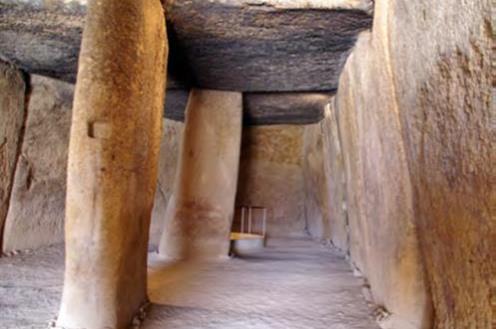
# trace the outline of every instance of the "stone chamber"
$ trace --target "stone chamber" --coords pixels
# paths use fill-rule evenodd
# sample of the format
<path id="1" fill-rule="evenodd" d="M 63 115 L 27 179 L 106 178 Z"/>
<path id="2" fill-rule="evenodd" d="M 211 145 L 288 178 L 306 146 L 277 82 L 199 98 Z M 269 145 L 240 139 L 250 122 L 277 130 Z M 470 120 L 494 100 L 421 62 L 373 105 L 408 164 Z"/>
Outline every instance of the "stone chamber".
<path id="1" fill-rule="evenodd" d="M 364 0 L 0 0 L 0 328 L 119 329 L 135 328 L 214 329 L 488 329 L 496 328 L 496 121 L 493 58 L 495 30 L 490 1 Z M 233 254 L 231 232 L 251 233 L 266 243 Z"/>

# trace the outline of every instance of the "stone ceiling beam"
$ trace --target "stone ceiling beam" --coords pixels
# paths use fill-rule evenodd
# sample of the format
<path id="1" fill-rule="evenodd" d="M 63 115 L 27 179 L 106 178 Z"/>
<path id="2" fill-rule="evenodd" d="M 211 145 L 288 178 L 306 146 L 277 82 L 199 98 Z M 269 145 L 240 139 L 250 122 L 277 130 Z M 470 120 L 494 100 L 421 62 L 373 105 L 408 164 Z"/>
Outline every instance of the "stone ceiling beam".
<path id="1" fill-rule="evenodd" d="M 324 118 L 324 114 L 325 106 L 329 103 L 333 93 L 248 93 L 244 95 L 243 103 L 244 111 L 244 125 L 251 125 L 289 124 L 309 124 L 318 122 Z"/>
<path id="2" fill-rule="evenodd" d="M 309 6 L 317 1 L 299 1 L 298 3 L 308 3 L 309 7 L 293 6 L 288 5 L 297 1 L 274 1 L 256 2 L 243 0 L 225 1 L 184 0 L 170 2 L 167 8 L 170 40 L 176 40 L 171 53 L 171 62 L 175 62 L 175 55 L 188 64 L 184 69 L 179 64 L 170 69 L 180 76 L 187 76 L 194 85 L 203 88 L 251 92 L 316 91 L 329 91 L 337 89 L 339 75 L 359 32 L 371 27 L 372 19 L 369 9 L 364 9 L 366 3 L 371 4 L 371 1 L 320 1 L 330 5 L 315 8 Z M 344 8 L 345 3 L 358 5 Z M 341 7 L 329 7 L 331 5 L 341 3 Z M 278 2 L 280 6 L 270 5 Z"/>
<path id="3" fill-rule="evenodd" d="M 323 119 L 325 106 L 328 104 L 334 92 L 324 93 L 299 92 L 291 93 L 243 93 L 243 125 L 250 125 L 296 124 L 309 124 L 318 122 Z M 184 121 L 189 92 L 188 90 L 167 90 L 164 117 L 177 121 Z"/>
<path id="4" fill-rule="evenodd" d="M 167 2 L 167 11 L 170 48 L 168 89 L 198 87 L 209 89 L 232 90 L 247 92 L 318 91 L 336 90 L 339 74 L 359 32 L 372 26 L 371 0 L 308 0 L 304 1 L 288 0 L 237 0 L 225 1 L 184 0 Z M 50 1 L 32 0 L 0 0 L 0 57 L 16 64 L 28 72 L 53 77 L 71 82 L 75 81 L 81 36 L 86 14 L 86 0 L 54 0 Z"/>

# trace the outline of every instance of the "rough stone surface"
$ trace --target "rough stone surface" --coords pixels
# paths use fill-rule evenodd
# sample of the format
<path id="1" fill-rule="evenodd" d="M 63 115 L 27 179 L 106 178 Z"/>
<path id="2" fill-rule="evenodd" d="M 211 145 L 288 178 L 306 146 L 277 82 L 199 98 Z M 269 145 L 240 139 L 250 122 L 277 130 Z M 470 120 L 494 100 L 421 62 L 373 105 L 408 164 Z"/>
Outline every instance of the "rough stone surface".
<path id="1" fill-rule="evenodd" d="M 268 207 L 268 236 L 303 236 L 305 226 L 304 218 L 303 185 L 303 176 L 301 154 L 303 146 L 303 136 L 304 126 L 284 125 L 244 127 L 243 131 L 239 177 L 238 181 L 235 220 L 234 226 L 238 228 L 240 219 L 240 211 L 239 207 L 243 205 L 264 206 Z M 157 238 L 163 230 L 163 222 L 167 216 L 167 205 L 173 191 L 173 185 L 183 128 L 182 123 L 169 120 L 165 120 L 164 137 L 162 141 L 159 169 L 159 178 L 150 233 L 150 248 L 155 249 L 157 245 Z M 253 213 L 257 221 L 262 213 Z"/>
<path id="2" fill-rule="evenodd" d="M 145 321 L 140 326 L 144 329 L 319 329 L 378 329 L 371 316 L 371 312 L 360 293 L 361 281 L 353 276 L 347 264 L 333 251 L 316 245 L 309 241 L 282 240 L 274 241 L 270 240 L 264 252 L 241 259 L 237 258 L 222 263 L 203 263 L 195 267 L 187 263 L 165 264 L 152 258 L 149 271 L 149 294 L 154 304 L 148 309 Z M 0 259 L 0 304 L 2 308 L 0 315 L 0 328 L 5 329 L 44 329 L 56 313 L 63 282 L 63 246 L 53 246 L 33 253 Z"/>
<path id="3" fill-rule="evenodd" d="M 395 317 L 390 319 L 394 324 L 391 328 L 430 328 L 430 303 L 415 230 L 412 193 L 398 113 L 394 102 L 392 79 L 383 60 L 384 51 L 380 39 L 374 38 L 367 32 L 363 32 L 343 71 L 336 102 L 339 113 L 339 129 L 341 136 L 347 182 L 347 204 L 350 233 L 350 252 L 352 259 L 369 280 L 375 301 L 386 308 Z"/>
<path id="4" fill-rule="evenodd" d="M 349 252 L 348 241 L 349 230 L 346 211 L 346 186 L 343 160 L 340 143 L 340 139 L 334 101 L 326 108 L 325 117 L 319 124 L 305 126 L 304 143 L 304 160 L 303 169 L 305 184 L 305 208 L 306 230 L 312 237 L 329 242 L 344 252 Z"/>
<path id="5" fill-rule="evenodd" d="M 330 220 L 329 205 L 330 201 L 328 171 L 325 165 L 326 158 L 323 152 L 324 149 L 323 132 L 321 128 L 321 123 L 305 126 L 303 138 L 303 155 L 304 195 L 304 206 L 306 230 L 311 236 L 324 241 L 330 239 Z"/>
<path id="6" fill-rule="evenodd" d="M 169 205 L 168 214 L 159 247 L 160 254 L 164 257 L 176 259 L 196 258 L 200 259 L 221 258 L 227 257 L 229 250 L 229 236 L 233 217 L 240 155 L 242 122 L 242 94 L 238 92 L 229 92 L 194 89 L 190 93 L 175 185 L 173 198 Z"/>
<path id="7" fill-rule="evenodd" d="M 23 128 L 25 117 L 25 98 L 26 86 L 21 72 L 14 67 L 4 62 L 0 61 L 0 158 L 0 248 L 2 241 L 2 236 L 4 225 L 8 210 L 16 164 L 19 157 L 20 144 L 22 140 Z"/>
<path id="8" fill-rule="evenodd" d="M 243 126 L 258 125 L 287 124 L 305 124 L 318 122 L 323 118 L 325 105 L 330 101 L 333 93 L 243 93 Z M 188 95 L 189 91 L 180 89 L 168 89 L 167 93 L 164 117 L 171 119 L 184 122 L 185 113 Z"/>
<path id="9" fill-rule="evenodd" d="M 184 128 L 184 123 L 166 119 L 164 122 L 163 134 L 160 149 L 160 155 L 158 167 L 158 176 L 157 187 L 153 209 L 150 229 L 149 244 L 149 248 L 156 251 L 158 248 L 160 237 L 163 231 L 167 214 L 167 206 L 173 193 L 174 185 L 179 157 L 180 149 L 180 143 Z"/>
<path id="10" fill-rule="evenodd" d="M 13 250 L 35 248 L 46 245 L 62 242 L 64 233 L 64 211 L 67 163 L 67 155 L 73 94 L 73 85 L 38 76 L 31 76 L 31 89 L 27 111 L 27 119 L 21 151 L 17 166 L 8 215 L 5 223 L 3 250 L 7 252 Z"/>
<path id="11" fill-rule="evenodd" d="M 67 160 L 73 97 L 73 85 L 56 80 L 34 75 L 31 78 L 31 89 L 28 106 L 29 117 L 26 117 L 25 141 L 19 162 L 18 185 L 14 190 L 11 206 L 9 227 L 6 232 L 6 243 L 4 251 L 28 248 L 38 248 L 63 241 L 64 208 L 66 193 Z M 184 123 L 171 120 L 164 119 L 158 171 L 158 179 L 152 218 L 149 243 L 151 248 L 157 248 L 165 216 L 165 211 L 172 192 L 179 151 L 179 143 L 182 137 Z M 9 113 L 4 116 L 7 129 L 15 128 L 19 135 L 24 105 Z M 11 80 L 9 86 L 23 89 L 24 82 L 19 80 L 17 85 Z M 3 156 L 14 156 L 15 149 L 4 150 Z M 18 100 L 24 104 L 24 92 L 18 91 Z M 26 179 L 30 171 L 30 188 L 26 190 Z M 5 200 L 5 219 L 7 215 L 7 204 Z M 7 174 L 0 176 L 7 182 Z M 7 191 L 8 185 L 2 185 Z M 7 105 L 1 108 L 7 110 Z M 17 120 L 17 127 L 13 122 Z M 6 164 L 3 168 L 8 169 Z M 12 95 L 5 93 L 1 95 Z"/>
<path id="12" fill-rule="evenodd" d="M 287 125 L 274 125 L 276 126 L 245 127 L 243 134 L 238 190 L 236 204 L 238 206 L 258 206 L 267 208 L 267 235 L 272 236 L 303 236 L 305 227 L 304 210 L 303 173 L 302 168 L 303 126 Z M 240 222 L 240 210 L 236 214 L 236 222 Z"/>
<path id="13" fill-rule="evenodd" d="M 338 248 L 343 251 L 349 251 L 349 227 L 347 211 L 346 178 L 344 168 L 344 162 L 341 141 L 341 136 L 338 126 L 338 113 L 333 101 L 326 110 L 326 115 L 324 120 L 321 124 L 323 147 L 322 151 L 324 158 L 324 169 L 327 173 L 327 182 L 329 197 L 329 207 L 330 235 L 332 243 Z"/>
<path id="14" fill-rule="evenodd" d="M 345 167 L 347 190 L 346 194 L 350 233 L 351 260 L 367 275 L 375 302 L 383 305 L 392 314 L 381 322 L 383 328 L 494 328 L 494 276 L 496 265 L 492 252 L 496 246 L 496 201 L 496 169 L 489 164 L 496 162 L 493 92 L 491 70 L 491 48 L 494 43 L 489 1 L 460 4 L 455 1 L 434 3 L 426 1 L 376 1 L 373 32 L 362 34 L 342 73 L 336 98 L 336 114 Z"/>
<path id="15" fill-rule="evenodd" d="M 57 326 L 71 328 L 123 328 L 129 326 L 135 314 L 146 300 L 146 270 L 148 231 L 156 186 L 164 102 L 166 58 L 167 54 L 165 24 L 161 3 L 157 0 L 118 0 L 98 1 L 90 1 L 83 38 L 75 96 L 70 139 L 68 168 L 65 230 L 66 234 L 66 262 L 63 294 Z"/>
<path id="16" fill-rule="evenodd" d="M 166 96 L 164 113 L 164 117 L 177 121 L 184 122 L 187 103 L 189 95 L 189 90 L 181 89 L 168 89 L 166 92 Z"/>
<path id="17" fill-rule="evenodd" d="M 200 0 L 172 1 L 167 8 L 171 31 L 179 41 L 175 46 L 185 55 L 192 81 L 197 87 L 246 91 L 293 91 L 334 90 L 343 64 L 360 31 L 371 26 L 370 14 L 362 10 L 347 10 L 300 8 L 277 8 L 270 5 L 233 2 L 229 4 L 218 1 L 210 2 Z"/>
<path id="18" fill-rule="evenodd" d="M 334 90 L 343 64 L 360 31 L 371 27 L 371 0 L 310 1 L 214 1 L 168 1 L 167 12 L 171 47 L 169 88 L 190 85 L 203 88 L 248 91 L 295 91 Z M 78 0 L 74 1 L 0 0 L 0 55 L 31 72 L 59 78 L 69 81 L 75 81 L 78 53 L 86 11 L 86 1 Z"/>
<path id="19" fill-rule="evenodd" d="M 48 1 L 32 0 L 0 0 L 0 57 L 16 64 L 29 73 L 42 75 L 63 80 L 72 83 L 76 81 L 77 68 L 83 28 L 86 18 L 88 0 L 52 0 Z M 184 82 L 168 77 L 167 88 L 184 88 Z"/>
<path id="20" fill-rule="evenodd" d="M 494 53 L 494 21 L 491 14 L 495 3 L 488 0 L 462 3 L 452 0 L 442 2 L 398 0 L 388 5 L 386 1 L 380 1 L 378 9 L 390 21 L 383 36 L 389 40 L 390 69 L 394 78 L 395 96 L 400 115 L 414 192 L 414 204 L 420 241 L 435 308 L 435 328 L 494 328 L 496 312 L 495 305 L 496 237 L 496 113 L 494 101 Z"/>
<path id="21" fill-rule="evenodd" d="M 330 101 L 332 94 L 318 93 L 247 93 L 243 95 L 244 125 L 251 125 L 286 124 L 306 124 L 318 122 L 324 117 L 324 108 Z"/>

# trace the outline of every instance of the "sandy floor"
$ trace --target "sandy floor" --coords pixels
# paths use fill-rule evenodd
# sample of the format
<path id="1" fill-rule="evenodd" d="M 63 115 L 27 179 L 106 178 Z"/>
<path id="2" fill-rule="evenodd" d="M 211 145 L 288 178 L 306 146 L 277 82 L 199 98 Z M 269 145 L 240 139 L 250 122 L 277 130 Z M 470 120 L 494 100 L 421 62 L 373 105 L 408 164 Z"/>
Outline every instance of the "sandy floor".
<path id="1" fill-rule="evenodd" d="M 10 329 L 47 328 L 48 323 L 57 313 L 62 289 L 63 277 L 63 246 L 55 246 L 36 251 L 36 253 L 24 254 L 6 258 L 0 258 L 0 329 Z"/>
<path id="2" fill-rule="evenodd" d="M 147 317 L 141 328 L 147 329 L 322 329 L 372 329 L 379 328 L 371 316 L 371 310 L 366 304 L 361 294 L 361 282 L 353 276 L 346 262 L 327 248 L 321 247 L 310 241 L 294 240 L 276 240 L 270 242 L 264 252 L 247 258 L 230 260 L 218 263 L 193 264 L 189 263 L 166 264 L 152 256 L 150 260 L 149 293 L 153 304 L 147 311 Z M 61 245 L 37 251 L 35 254 L 24 254 L 0 259 L 0 329 L 10 329 L 45 328 L 57 311 L 62 287 L 63 255 Z"/>

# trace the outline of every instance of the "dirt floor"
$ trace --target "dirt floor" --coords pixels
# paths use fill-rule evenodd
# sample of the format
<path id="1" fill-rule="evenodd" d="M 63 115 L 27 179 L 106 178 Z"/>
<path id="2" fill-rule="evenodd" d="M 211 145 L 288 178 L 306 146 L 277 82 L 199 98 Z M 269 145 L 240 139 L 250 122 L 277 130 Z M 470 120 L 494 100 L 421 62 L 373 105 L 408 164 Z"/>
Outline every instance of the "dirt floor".
<path id="1" fill-rule="evenodd" d="M 371 315 L 372 311 L 363 298 L 361 280 L 353 276 L 349 266 L 336 252 L 307 240 L 271 240 L 264 252 L 243 258 L 238 258 L 216 263 L 167 263 L 150 254 L 149 293 L 152 304 L 147 310 L 146 320 L 140 326 L 146 329 L 370 329 L 379 328 Z M 59 245 L 30 253 L 24 253 L 0 259 L 0 328 L 9 329 L 46 328 L 57 312 L 62 288 L 63 266 L 63 247 Z"/>

